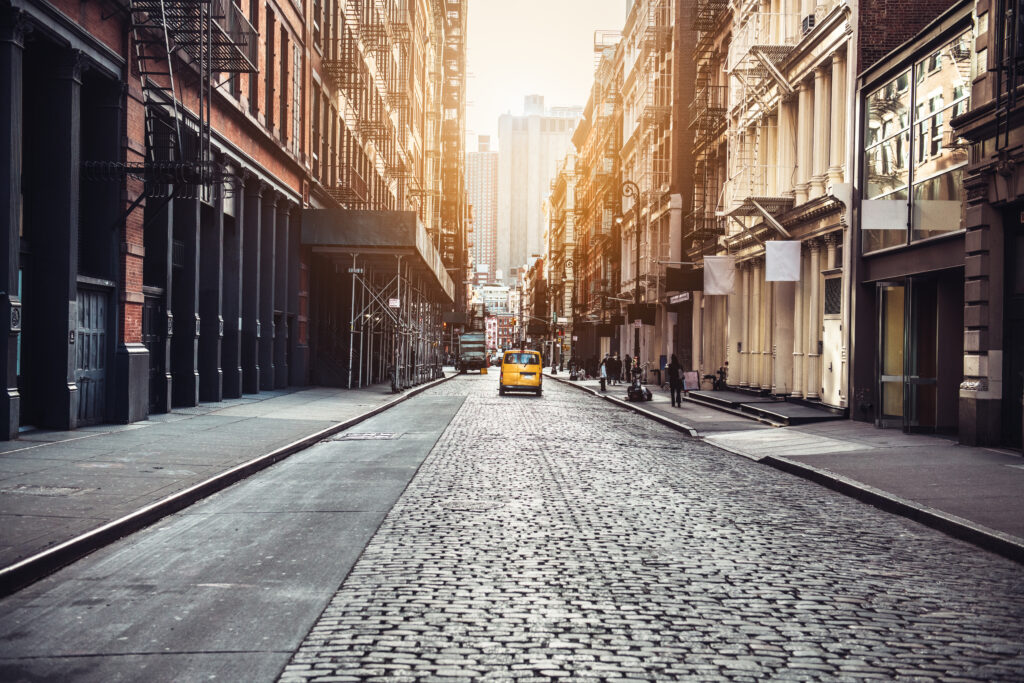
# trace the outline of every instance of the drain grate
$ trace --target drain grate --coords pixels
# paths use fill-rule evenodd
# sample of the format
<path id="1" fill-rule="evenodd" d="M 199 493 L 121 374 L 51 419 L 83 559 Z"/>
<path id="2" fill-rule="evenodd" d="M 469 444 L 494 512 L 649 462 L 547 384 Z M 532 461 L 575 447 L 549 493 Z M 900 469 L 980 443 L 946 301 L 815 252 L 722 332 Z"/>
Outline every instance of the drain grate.
<path id="1" fill-rule="evenodd" d="M 27 485 L 16 485 L 18 486 L 0 488 L 0 494 L 13 494 L 39 496 L 54 497 L 61 497 L 75 495 L 85 492 L 87 489 L 75 487 L 58 487 Z"/>
<path id="2" fill-rule="evenodd" d="M 370 432 L 363 433 L 357 432 L 343 434 L 333 440 L 389 440 L 397 438 L 398 434 L 394 433 Z"/>

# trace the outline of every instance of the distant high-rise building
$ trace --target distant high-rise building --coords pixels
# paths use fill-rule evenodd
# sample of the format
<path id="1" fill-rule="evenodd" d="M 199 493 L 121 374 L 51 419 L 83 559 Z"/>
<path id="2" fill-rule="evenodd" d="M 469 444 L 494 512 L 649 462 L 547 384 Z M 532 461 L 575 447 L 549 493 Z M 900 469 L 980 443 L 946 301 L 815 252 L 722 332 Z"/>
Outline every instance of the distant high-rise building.
<path id="1" fill-rule="evenodd" d="M 550 190 L 550 183 L 557 171 L 557 164 L 570 149 L 572 133 L 582 114 L 582 107 L 562 107 L 545 110 L 543 97 L 539 95 L 526 96 L 523 116 L 503 115 L 499 118 L 497 225 L 496 266 L 509 275 L 524 265 L 531 254 L 539 254 L 544 252 L 543 235 L 544 225 L 543 202 Z"/>
<path id="2" fill-rule="evenodd" d="M 498 169 L 498 152 L 490 150 L 490 136 L 480 135 L 478 141 L 478 151 L 468 153 L 466 165 L 468 202 L 473 206 L 475 220 L 472 251 L 478 275 L 486 268 L 486 282 L 493 282 L 495 278 L 497 239 Z"/>

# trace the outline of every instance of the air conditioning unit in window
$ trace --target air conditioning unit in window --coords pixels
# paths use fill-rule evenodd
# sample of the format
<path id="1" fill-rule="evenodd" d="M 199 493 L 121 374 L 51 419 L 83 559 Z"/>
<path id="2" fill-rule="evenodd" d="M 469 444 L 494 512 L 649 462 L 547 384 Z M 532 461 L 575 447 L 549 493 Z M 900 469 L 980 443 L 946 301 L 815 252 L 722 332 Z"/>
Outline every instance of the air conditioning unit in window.
<path id="1" fill-rule="evenodd" d="M 815 25 L 815 15 L 811 14 L 806 16 L 802 19 L 802 34 L 805 35 L 809 33 L 813 29 Z"/>

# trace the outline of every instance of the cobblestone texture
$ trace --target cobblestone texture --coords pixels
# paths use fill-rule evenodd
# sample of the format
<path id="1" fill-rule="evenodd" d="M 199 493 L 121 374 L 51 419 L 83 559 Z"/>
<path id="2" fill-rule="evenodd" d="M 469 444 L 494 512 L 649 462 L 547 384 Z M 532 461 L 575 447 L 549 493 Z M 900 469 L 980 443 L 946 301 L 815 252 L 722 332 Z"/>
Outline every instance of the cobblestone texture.
<path id="1" fill-rule="evenodd" d="M 544 397 L 497 397 L 495 377 L 466 376 L 431 391 L 471 395 L 282 675 L 282 681 L 514 681 L 843 679 L 972 680 L 1024 680 L 1024 571 L 1019 565 L 799 479 L 715 449 L 554 382 L 546 383 Z"/>

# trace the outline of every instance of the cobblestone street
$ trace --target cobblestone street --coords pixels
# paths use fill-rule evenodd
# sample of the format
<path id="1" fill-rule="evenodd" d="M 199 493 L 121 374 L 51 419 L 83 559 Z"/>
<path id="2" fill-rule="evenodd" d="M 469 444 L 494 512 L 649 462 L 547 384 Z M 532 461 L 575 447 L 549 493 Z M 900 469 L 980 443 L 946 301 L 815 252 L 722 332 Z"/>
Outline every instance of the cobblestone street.
<path id="1" fill-rule="evenodd" d="M 1019 565 L 805 481 L 724 452 L 552 381 L 542 397 L 496 395 L 497 376 L 461 376 L 423 395 L 470 395 L 283 674 L 282 680 L 527 680 L 809 679 L 1024 680 L 1024 572 Z"/>

